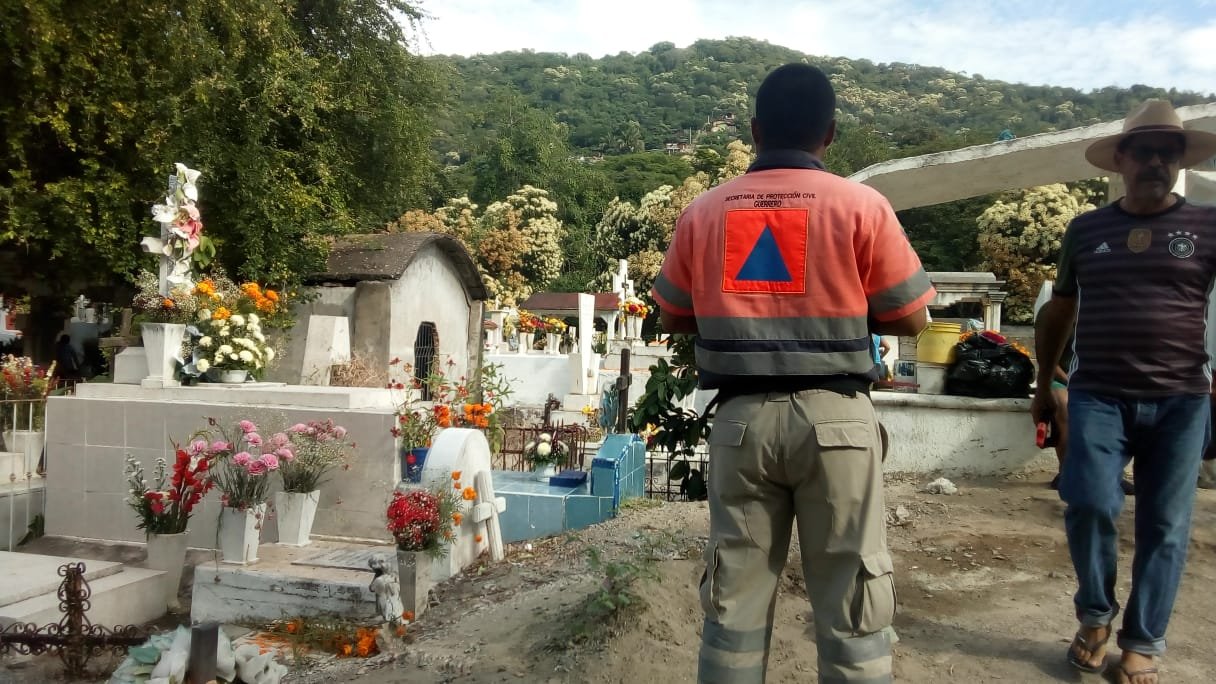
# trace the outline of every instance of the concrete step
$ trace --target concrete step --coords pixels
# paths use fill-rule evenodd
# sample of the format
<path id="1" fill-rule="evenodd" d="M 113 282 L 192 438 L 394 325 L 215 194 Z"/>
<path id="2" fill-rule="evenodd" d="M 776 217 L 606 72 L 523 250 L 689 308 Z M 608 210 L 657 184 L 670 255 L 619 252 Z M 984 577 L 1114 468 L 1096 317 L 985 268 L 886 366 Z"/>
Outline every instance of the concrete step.
<path id="1" fill-rule="evenodd" d="M 564 411 L 581 411 L 584 407 L 589 405 L 593 408 L 598 408 L 600 402 L 600 398 L 599 394 L 580 394 L 572 393 L 567 395 L 563 398 L 561 409 Z"/>
<path id="2" fill-rule="evenodd" d="M 92 624 L 110 627 L 132 624 L 141 625 L 163 616 L 166 611 L 163 587 L 165 572 L 124 566 L 121 571 L 89 581 L 91 606 L 86 615 Z M 57 590 L 0 607 L 0 628 L 16 622 L 25 622 L 40 625 L 59 622 L 62 617 Z M 87 570 L 90 561 L 85 561 Z"/>
<path id="3" fill-rule="evenodd" d="M 551 414 L 550 421 L 555 424 L 574 425 L 590 425 L 588 417 L 584 415 L 581 411 L 554 410 Z"/>

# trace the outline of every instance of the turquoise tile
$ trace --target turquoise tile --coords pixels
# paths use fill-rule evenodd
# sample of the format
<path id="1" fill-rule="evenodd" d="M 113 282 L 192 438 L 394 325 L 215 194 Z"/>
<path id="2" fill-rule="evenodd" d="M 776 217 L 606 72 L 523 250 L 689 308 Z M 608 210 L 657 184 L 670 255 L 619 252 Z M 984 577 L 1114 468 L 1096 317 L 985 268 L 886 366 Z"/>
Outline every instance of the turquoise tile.
<path id="1" fill-rule="evenodd" d="M 506 500 L 506 509 L 498 516 L 504 543 L 516 542 L 531 538 L 531 529 L 528 521 L 529 515 L 529 496 L 523 495 L 495 492 Z"/>
<path id="2" fill-rule="evenodd" d="M 600 522 L 600 498 L 591 496 L 572 496 L 566 499 L 566 529 L 580 529 Z"/>
<path id="3" fill-rule="evenodd" d="M 561 533 L 565 526 L 565 499 L 558 497 L 539 496 L 529 498 L 529 525 L 531 529 L 529 538 L 543 537 Z"/>
<path id="4" fill-rule="evenodd" d="M 616 485 L 617 471 L 610 467 L 597 466 L 592 468 L 591 485 L 591 493 L 596 496 L 606 496 L 614 499 L 617 494 Z"/>

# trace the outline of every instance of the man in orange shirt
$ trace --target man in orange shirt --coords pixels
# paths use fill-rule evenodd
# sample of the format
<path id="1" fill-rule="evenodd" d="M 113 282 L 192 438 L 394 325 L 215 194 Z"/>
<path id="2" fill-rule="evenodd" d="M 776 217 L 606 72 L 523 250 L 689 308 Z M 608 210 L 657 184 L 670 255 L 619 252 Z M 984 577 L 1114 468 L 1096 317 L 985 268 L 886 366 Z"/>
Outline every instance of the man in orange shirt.
<path id="1" fill-rule="evenodd" d="M 926 305 L 935 293 L 888 202 L 877 191 L 827 173 L 819 159 L 835 134 L 835 94 L 825 74 L 811 66 L 792 63 L 772 71 L 758 90 L 751 131 L 759 154 L 747 173 L 701 195 L 681 216 L 653 292 L 667 332 L 694 333 L 700 387 L 718 390 L 719 405 L 710 434 L 709 498 L 711 530 L 700 593 L 705 616 L 698 677 L 700 682 L 759 683 L 765 680 L 778 578 L 786 564 L 793 522 L 797 520 L 807 591 L 814 609 L 820 682 L 890 682 L 890 626 L 895 610 L 892 560 L 886 548 L 879 427 L 867 392 L 876 375 L 870 334 L 915 335 L 927 325 Z"/>

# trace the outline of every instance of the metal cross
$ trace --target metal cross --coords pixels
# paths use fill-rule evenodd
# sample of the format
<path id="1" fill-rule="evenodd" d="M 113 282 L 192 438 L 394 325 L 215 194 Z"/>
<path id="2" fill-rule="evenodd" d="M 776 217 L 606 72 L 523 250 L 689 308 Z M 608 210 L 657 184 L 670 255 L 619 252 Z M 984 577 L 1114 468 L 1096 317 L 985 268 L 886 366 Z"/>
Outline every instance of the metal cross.
<path id="1" fill-rule="evenodd" d="M 86 665 L 89 659 L 106 651 L 121 653 L 131 646 L 137 646 L 147 641 L 148 635 L 142 628 L 134 625 L 118 626 L 112 629 L 91 624 L 86 614 L 90 607 L 91 589 L 84 577 L 85 565 L 81 561 L 62 565 L 57 572 L 63 579 L 58 591 L 61 612 L 65 614 L 60 622 L 39 627 L 31 623 L 13 623 L 0 630 L 0 655 L 15 653 L 25 655 L 38 655 L 53 651 L 57 653 L 64 664 L 66 677 L 81 678 L 87 674 Z"/>

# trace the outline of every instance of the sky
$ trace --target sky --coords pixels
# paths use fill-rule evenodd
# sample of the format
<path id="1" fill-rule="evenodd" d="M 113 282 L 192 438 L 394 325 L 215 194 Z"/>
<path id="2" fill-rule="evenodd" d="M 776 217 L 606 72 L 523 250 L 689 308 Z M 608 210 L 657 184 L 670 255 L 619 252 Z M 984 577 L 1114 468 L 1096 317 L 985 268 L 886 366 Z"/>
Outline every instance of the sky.
<path id="1" fill-rule="evenodd" d="M 422 23 L 417 47 L 425 54 L 475 54 L 530 49 L 539 52 L 586 53 L 594 57 L 623 52 L 637 53 L 665 40 L 684 48 L 696 40 L 747 36 L 810 54 L 934 66 L 1008 82 L 1072 87 L 1084 90 L 1138 84 L 1208 93 L 1216 93 L 1216 0 L 1174 0 L 1154 4 L 1121 0 L 1008 0 L 1004 2 L 943 0 L 506 0 L 420 0 L 429 18 Z"/>

